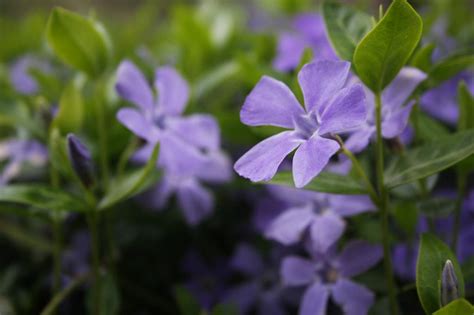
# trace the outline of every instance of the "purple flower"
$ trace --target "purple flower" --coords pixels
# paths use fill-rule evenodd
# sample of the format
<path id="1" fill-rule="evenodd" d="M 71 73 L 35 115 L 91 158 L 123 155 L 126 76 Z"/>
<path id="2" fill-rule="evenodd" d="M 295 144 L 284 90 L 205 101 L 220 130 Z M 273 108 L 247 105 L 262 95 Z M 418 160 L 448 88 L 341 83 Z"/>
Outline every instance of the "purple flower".
<path id="1" fill-rule="evenodd" d="M 368 196 L 345 196 L 333 195 L 304 191 L 283 187 L 275 186 L 279 195 L 292 194 L 294 201 L 290 207 L 276 218 L 267 228 L 264 235 L 285 245 L 290 245 L 298 243 L 308 232 L 313 250 L 324 253 L 339 240 L 345 229 L 346 224 L 343 217 L 356 215 L 360 213 L 372 210 L 375 208 Z M 302 196 L 301 191 L 307 194 Z"/>
<path id="2" fill-rule="evenodd" d="M 90 152 L 86 146 L 73 134 L 68 134 L 67 138 L 68 148 L 68 155 L 73 169 L 82 183 L 85 187 L 89 187 L 93 185 L 94 181 L 94 175 L 92 167 L 92 160 Z"/>
<path id="3" fill-rule="evenodd" d="M 308 286 L 302 298 L 299 311 L 299 315 L 326 315 L 326 308 L 330 296 L 334 302 L 340 306 L 346 315 L 365 315 L 373 304 L 374 296 L 372 292 L 365 287 L 350 280 L 354 276 L 365 272 L 379 262 L 382 257 L 382 248 L 377 245 L 372 245 L 363 241 L 350 241 L 338 256 L 333 249 L 324 255 L 313 253 L 312 260 L 295 256 L 289 256 L 283 260 L 280 271 L 284 284 L 291 286 Z"/>
<path id="4" fill-rule="evenodd" d="M 14 88 L 17 92 L 26 95 L 30 95 L 38 93 L 38 84 L 36 80 L 30 73 L 31 69 L 37 69 L 46 72 L 50 71 L 50 66 L 43 61 L 33 56 L 26 55 L 17 59 L 12 65 L 10 69 L 10 79 L 12 84 Z"/>
<path id="5" fill-rule="evenodd" d="M 319 14 L 301 14 L 296 17 L 293 22 L 294 32 L 283 32 L 279 37 L 277 48 L 277 54 L 273 62 L 274 69 L 285 72 L 295 69 L 299 64 L 305 49 L 308 48 L 312 49 L 315 60 L 338 60 L 338 59 L 328 39 L 323 19 Z"/>
<path id="6" fill-rule="evenodd" d="M 0 186 L 4 185 L 14 178 L 19 175 L 22 166 L 26 163 L 37 167 L 44 166 L 47 162 L 47 149 L 43 145 L 36 141 L 32 140 L 23 140 L 12 139 L 0 142 L 0 161 L 8 160 L 1 173 L 0 174 Z"/>
<path id="7" fill-rule="evenodd" d="M 250 126 L 270 125 L 290 129 L 277 134 L 259 143 L 251 149 L 236 162 L 234 167 L 237 173 L 253 181 L 266 181 L 271 179 L 286 156 L 296 149 L 293 159 L 293 176 L 296 187 L 300 188 L 306 185 L 328 164 L 329 160 L 340 148 L 336 140 L 330 138 L 331 134 L 350 131 L 358 127 L 366 119 L 365 95 L 362 87 L 358 84 L 344 87 L 350 71 L 350 63 L 342 61 L 318 61 L 304 66 L 298 75 L 298 80 L 304 96 L 305 108 L 301 106 L 294 95 L 285 84 L 265 75 L 247 97 L 240 114 L 242 122 Z"/>
<path id="8" fill-rule="evenodd" d="M 396 78 L 392 82 L 382 93 L 382 136 L 387 139 L 394 138 L 402 134 L 407 125 L 411 110 L 415 103 L 413 100 L 404 106 L 411 94 L 420 82 L 426 78 L 426 74 L 416 68 L 404 67 L 400 72 Z M 346 141 L 345 144 L 348 149 L 356 153 L 360 152 L 367 147 L 371 139 L 375 137 L 376 132 L 375 109 L 374 95 L 369 89 L 365 88 L 367 100 L 367 118 L 365 124 L 362 125 L 360 129 L 351 134 Z"/>
<path id="9" fill-rule="evenodd" d="M 459 84 L 463 79 L 466 83 L 469 91 L 474 95 L 474 74 L 466 71 L 457 75 L 438 86 L 430 90 L 423 94 L 420 100 L 420 104 L 421 108 L 432 116 L 451 125 L 455 125 L 458 121 L 459 115 L 458 97 L 457 89 Z"/>

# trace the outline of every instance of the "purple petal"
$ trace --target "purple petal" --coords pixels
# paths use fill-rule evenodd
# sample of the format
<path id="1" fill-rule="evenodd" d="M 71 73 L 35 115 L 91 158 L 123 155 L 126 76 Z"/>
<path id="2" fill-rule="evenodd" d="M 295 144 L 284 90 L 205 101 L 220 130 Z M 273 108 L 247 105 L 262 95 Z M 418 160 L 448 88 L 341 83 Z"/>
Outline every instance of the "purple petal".
<path id="1" fill-rule="evenodd" d="M 394 271 L 396 275 L 404 280 L 410 281 L 414 281 L 416 278 L 416 265 L 418 253 L 417 249 L 419 244 L 412 244 L 412 246 L 405 244 L 399 244 L 393 247 L 392 258 Z"/>
<path id="2" fill-rule="evenodd" d="M 382 251 L 382 247 L 378 245 L 374 245 L 364 241 L 352 241 L 346 245 L 341 253 L 337 259 L 337 263 L 339 264 L 339 269 L 342 276 L 347 277 L 351 277 L 362 273 L 368 270 L 378 263 L 381 259 L 383 254 Z"/>
<path id="3" fill-rule="evenodd" d="M 296 188 L 300 188 L 303 187 L 322 171 L 324 167 L 328 164 L 329 160 L 340 148 L 339 144 L 335 141 L 317 136 L 313 136 L 299 147 L 296 152 L 293 159 L 293 176 Z"/>
<path id="4" fill-rule="evenodd" d="M 407 125 L 414 102 L 411 103 L 393 113 L 384 119 L 382 123 L 382 134 L 384 138 L 393 138 L 399 136 L 403 132 Z"/>
<path id="5" fill-rule="evenodd" d="M 300 33 L 306 37 L 304 38 L 311 39 L 325 37 L 326 35 L 324 22 L 322 17 L 320 14 L 308 13 L 303 13 L 296 16 L 293 22 L 293 27 Z"/>
<path id="6" fill-rule="evenodd" d="M 189 97 L 189 90 L 187 82 L 183 78 L 173 67 L 161 67 L 156 70 L 155 75 L 155 86 L 158 92 L 158 111 L 171 115 L 178 115 L 183 112 Z"/>
<path id="7" fill-rule="evenodd" d="M 267 238 L 275 240 L 285 245 L 289 245 L 297 243 L 302 237 L 305 230 L 314 218 L 312 207 L 312 205 L 308 205 L 302 208 L 290 208 L 277 217 L 269 226 L 265 231 L 265 235 Z"/>
<path id="8" fill-rule="evenodd" d="M 255 182 L 260 181 L 268 181 L 274 176 L 279 166 L 287 155 L 299 146 L 300 142 L 294 133 L 290 131 L 285 131 L 264 140 L 253 147 L 246 153 L 235 163 L 234 168 L 238 174 Z"/>
<path id="9" fill-rule="evenodd" d="M 153 94 L 147 81 L 140 71 L 132 62 L 125 60 L 120 63 L 117 73 L 116 91 L 122 98 L 140 107 L 143 111 L 151 113 L 154 107 Z"/>
<path id="10" fill-rule="evenodd" d="M 280 273 L 284 285 L 289 286 L 298 286 L 308 284 L 313 282 L 316 278 L 316 273 L 315 264 L 311 260 L 305 259 L 295 256 L 291 256 L 284 258 L 281 264 Z"/>
<path id="11" fill-rule="evenodd" d="M 374 294 L 369 290 L 365 287 L 346 279 L 339 279 L 332 287 L 332 297 L 335 302 L 340 305 L 346 315 L 366 315 L 368 312 L 374 301 Z"/>
<path id="12" fill-rule="evenodd" d="M 206 154 L 205 157 L 206 158 L 205 163 L 201 164 L 199 168 L 193 173 L 200 180 L 211 183 L 223 183 L 227 182 L 231 180 L 233 176 L 232 167 L 232 162 L 227 154 L 222 151 L 213 151 Z"/>
<path id="13" fill-rule="evenodd" d="M 306 290 L 302 299 L 301 305 L 300 306 L 299 315 L 326 315 L 326 309 L 329 296 L 328 290 L 323 284 L 319 283 L 315 283 Z"/>
<path id="14" fill-rule="evenodd" d="M 259 306 L 258 304 L 258 309 L 257 314 L 260 315 L 283 315 L 287 314 L 284 307 L 283 306 L 279 295 L 275 294 L 271 294 L 265 293 L 261 296 Z"/>
<path id="15" fill-rule="evenodd" d="M 188 180 L 177 188 L 177 193 L 178 203 L 182 210 L 186 221 L 189 225 L 194 226 L 198 224 L 212 213 L 214 202 L 212 194 L 195 180 Z"/>
<path id="16" fill-rule="evenodd" d="M 121 124 L 122 124 L 131 131 L 137 136 L 143 139 L 152 143 L 156 142 L 158 139 L 158 135 L 159 131 L 152 122 L 147 119 L 140 111 L 130 108 L 121 108 L 117 114 L 117 118 Z"/>
<path id="17" fill-rule="evenodd" d="M 240 113 L 241 122 L 250 126 L 256 126 L 269 125 L 287 128 L 294 128 L 294 118 L 305 113 L 296 98 L 289 88 L 284 83 L 264 75 L 247 97 Z"/>
<path id="18" fill-rule="evenodd" d="M 163 209 L 167 203 L 169 199 L 176 190 L 176 188 L 172 180 L 169 175 L 165 174 L 159 183 L 149 191 L 144 194 L 143 199 L 148 207 L 155 209 Z"/>
<path id="19" fill-rule="evenodd" d="M 365 101 L 365 94 L 361 85 L 356 84 L 350 87 L 342 89 L 334 98 L 321 115 L 321 125 L 318 134 L 323 135 L 329 133 L 338 133 L 351 131 L 363 124 L 366 119 L 367 115 Z"/>
<path id="20" fill-rule="evenodd" d="M 236 305 L 238 307 L 240 314 L 247 314 L 255 304 L 258 296 L 259 290 L 258 283 L 253 281 L 251 282 L 247 282 L 238 286 L 234 287 L 229 290 L 224 298 L 225 303 Z"/>
<path id="21" fill-rule="evenodd" d="M 370 211 L 374 211 L 376 208 L 370 198 L 366 195 L 331 195 L 329 200 L 330 204 L 331 210 L 341 216 L 347 217 L 356 215 L 361 213 Z"/>
<path id="22" fill-rule="evenodd" d="M 348 137 L 344 144 L 347 149 L 354 153 L 358 153 L 364 150 L 369 144 L 371 137 L 375 134 L 376 128 L 373 126 L 364 125 L 361 129 L 357 130 Z"/>
<path id="23" fill-rule="evenodd" d="M 13 86 L 16 91 L 23 94 L 28 95 L 34 94 L 38 92 L 38 84 L 29 72 L 30 69 L 33 68 L 35 61 L 31 56 L 25 56 L 20 58 L 14 62 L 10 69 L 10 78 Z"/>
<path id="24" fill-rule="evenodd" d="M 273 66 L 277 71 L 287 72 L 292 70 L 296 68 L 299 64 L 306 45 L 307 45 L 305 41 L 302 37 L 297 34 L 287 33 L 282 33 L 279 37 L 277 47 L 277 51 L 275 59 L 273 61 Z"/>
<path id="25" fill-rule="evenodd" d="M 171 118 L 166 121 L 166 127 L 182 139 L 187 142 L 200 148 L 211 150 L 217 150 L 220 145 L 220 133 L 218 124 L 211 115 L 199 114 L 195 114 L 187 117 L 181 117 Z"/>
<path id="26" fill-rule="evenodd" d="M 261 273 L 264 269 L 264 265 L 262 259 L 259 252 L 253 247 L 247 244 L 241 243 L 236 249 L 230 263 L 232 267 L 236 270 L 248 275 L 252 276 L 256 276 Z"/>
<path id="27" fill-rule="evenodd" d="M 423 72 L 416 68 L 410 67 L 404 67 L 397 76 L 383 92 L 382 95 L 382 100 L 383 106 L 387 106 L 393 108 L 399 108 L 406 102 L 408 98 L 414 90 L 422 81 L 426 79 L 427 75 Z"/>
<path id="28" fill-rule="evenodd" d="M 310 227 L 310 232 L 312 244 L 313 249 L 317 252 L 324 253 L 333 245 L 337 242 L 342 235 L 345 229 L 345 222 L 340 217 L 329 211 L 327 211 L 320 215 L 315 217 Z"/>
<path id="29" fill-rule="evenodd" d="M 298 81 L 303 93 L 305 102 L 305 106 L 308 112 L 316 110 L 321 114 L 324 110 L 326 104 L 344 85 L 349 74 L 350 68 L 350 63 L 345 61 L 333 61 L 325 60 L 311 63 L 304 66 L 298 74 Z"/>

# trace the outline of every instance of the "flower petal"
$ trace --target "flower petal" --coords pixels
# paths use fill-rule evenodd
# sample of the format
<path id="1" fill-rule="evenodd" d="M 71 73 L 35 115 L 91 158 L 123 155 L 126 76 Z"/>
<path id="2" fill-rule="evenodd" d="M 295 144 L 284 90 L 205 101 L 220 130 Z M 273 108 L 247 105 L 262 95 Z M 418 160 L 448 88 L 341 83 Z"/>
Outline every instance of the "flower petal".
<path id="1" fill-rule="evenodd" d="M 277 70 L 283 72 L 287 72 L 292 70 L 296 68 L 300 62 L 302 54 L 303 54 L 306 44 L 305 40 L 297 34 L 287 33 L 282 33 L 279 37 L 277 47 L 277 52 L 274 60 L 273 61 L 273 67 Z"/>
<path id="2" fill-rule="evenodd" d="M 306 290 L 302 299 L 301 305 L 300 306 L 299 315 L 326 315 L 326 309 L 329 296 L 329 293 L 327 289 L 323 284 L 319 283 L 315 283 Z"/>
<path id="3" fill-rule="evenodd" d="M 412 67 L 403 67 L 394 80 L 389 84 L 382 94 L 382 100 L 383 106 L 388 106 L 392 108 L 397 108 L 402 106 L 417 86 L 421 82 L 426 79 L 427 75 L 419 69 Z"/>
<path id="4" fill-rule="evenodd" d="M 342 235 L 345 229 L 345 222 L 340 217 L 329 211 L 325 211 L 322 215 L 315 216 L 315 217 L 310 227 L 310 232 L 312 244 L 313 249 L 317 252 L 321 253 L 325 253 L 331 246 L 337 242 Z"/>
<path id="5" fill-rule="evenodd" d="M 186 221 L 189 225 L 194 226 L 198 224 L 212 213 L 214 202 L 212 194 L 205 188 L 195 180 L 188 180 L 177 188 L 177 193 L 178 203 L 182 211 Z"/>
<path id="6" fill-rule="evenodd" d="M 338 133 L 351 131 L 360 126 L 365 122 L 367 115 L 365 100 L 365 94 L 361 85 L 356 84 L 339 91 L 321 114 L 321 125 L 318 134 L 323 135 L 329 133 Z"/>
<path id="7" fill-rule="evenodd" d="M 365 241 L 351 241 L 346 245 L 337 259 L 337 263 L 339 264 L 339 269 L 342 276 L 347 277 L 351 277 L 362 273 L 366 271 L 372 267 L 380 261 L 382 257 L 382 250 L 381 246 L 371 244 Z"/>
<path id="8" fill-rule="evenodd" d="M 269 125 L 287 128 L 294 128 L 294 118 L 305 113 L 303 109 L 294 95 L 288 87 L 282 82 L 264 75 L 247 97 L 240 113 L 240 117 L 242 122 L 250 126 L 256 126 Z"/>
<path id="9" fill-rule="evenodd" d="M 335 141 L 317 136 L 313 136 L 299 147 L 296 152 L 293 159 L 293 177 L 296 187 L 299 188 L 303 187 L 311 181 L 316 176 L 317 176 L 328 163 L 330 159 L 340 148 L 339 144 Z"/>
<path id="10" fill-rule="evenodd" d="M 234 287 L 233 287 L 227 291 L 226 295 L 223 299 L 224 303 L 234 305 L 238 308 L 240 314 L 248 314 L 254 306 L 259 295 L 259 287 L 257 281 L 249 281 Z"/>
<path id="11" fill-rule="evenodd" d="M 364 125 L 362 128 L 356 131 L 349 136 L 344 143 L 345 147 L 349 150 L 354 153 L 358 153 L 364 150 L 369 144 L 371 138 L 376 132 L 375 126 Z"/>
<path id="12" fill-rule="evenodd" d="M 314 218 L 314 215 L 312 209 L 312 205 L 306 205 L 305 207 L 295 208 L 291 208 L 285 211 L 276 218 L 268 227 L 265 232 L 266 237 L 277 241 L 285 245 L 289 245 L 297 243 L 301 238 L 305 230 Z"/>
<path id="13" fill-rule="evenodd" d="M 115 87 L 118 94 L 124 99 L 140 107 L 144 111 L 151 113 L 154 107 L 153 94 L 147 81 L 140 71 L 131 61 L 126 60 L 121 62 L 117 71 L 117 79 Z"/>
<path id="14" fill-rule="evenodd" d="M 399 109 L 395 112 L 392 113 L 382 121 L 382 134 L 384 138 L 393 138 L 399 136 L 404 130 L 408 123 L 408 120 L 410 116 L 411 110 L 415 102 L 411 102 L 411 103 L 404 107 Z"/>
<path id="15" fill-rule="evenodd" d="M 166 121 L 166 127 L 182 139 L 191 144 L 203 149 L 216 150 L 220 147 L 220 132 L 219 127 L 215 119 L 211 115 L 201 114 L 196 114 L 186 117 L 175 117 L 171 118 Z"/>
<path id="16" fill-rule="evenodd" d="M 303 93 L 307 112 L 315 110 L 322 113 L 326 104 L 344 85 L 348 77 L 350 69 L 350 63 L 345 61 L 335 61 L 325 60 L 310 63 L 304 66 L 298 74 L 298 81 Z"/>
<path id="17" fill-rule="evenodd" d="M 345 315 L 366 315 L 368 312 L 374 301 L 374 294 L 369 290 L 365 287 L 349 280 L 345 279 L 339 279 L 333 286 L 331 290 L 332 292 L 332 297 L 335 302 L 342 307 Z"/>
<path id="18" fill-rule="evenodd" d="M 139 111 L 135 109 L 129 108 L 123 108 L 118 111 L 117 116 L 118 121 L 127 128 L 131 131 L 137 136 L 145 140 L 153 143 L 158 140 L 158 130 L 151 121 L 150 121 Z"/>
<path id="19" fill-rule="evenodd" d="M 281 264 L 280 273 L 284 285 L 291 286 L 298 286 L 307 284 L 311 283 L 315 280 L 316 274 L 315 264 L 310 260 L 302 258 L 295 256 L 291 256 L 284 258 Z"/>
<path id="20" fill-rule="evenodd" d="M 189 90 L 187 82 L 184 79 L 173 67 L 159 67 L 155 73 L 155 86 L 158 92 L 158 111 L 171 115 L 178 115 L 183 112 L 189 97 Z"/>
<path id="21" fill-rule="evenodd" d="M 264 271 L 264 264 L 261 256 L 259 252 L 253 247 L 248 244 L 243 243 L 239 244 L 232 257 L 230 263 L 233 268 L 238 271 L 246 275 L 252 276 L 256 276 Z"/>
<path id="22" fill-rule="evenodd" d="M 331 210 L 341 216 L 347 217 L 356 215 L 364 212 L 375 211 L 376 207 L 367 195 L 331 195 L 329 199 Z"/>
<path id="23" fill-rule="evenodd" d="M 279 166 L 287 155 L 300 145 L 300 141 L 294 133 L 290 131 L 285 131 L 264 140 L 253 147 L 246 153 L 235 163 L 234 168 L 238 174 L 255 182 L 260 181 L 269 181 L 275 174 Z"/>

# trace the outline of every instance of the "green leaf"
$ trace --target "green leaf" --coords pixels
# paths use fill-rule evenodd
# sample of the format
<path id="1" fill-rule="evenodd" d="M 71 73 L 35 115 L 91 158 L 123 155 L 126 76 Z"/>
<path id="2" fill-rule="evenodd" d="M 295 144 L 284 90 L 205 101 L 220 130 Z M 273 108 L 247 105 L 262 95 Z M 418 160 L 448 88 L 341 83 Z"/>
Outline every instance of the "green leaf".
<path id="1" fill-rule="evenodd" d="M 455 203 L 452 199 L 440 197 L 433 197 L 428 199 L 419 201 L 417 204 L 419 211 L 427 217 L 434 218 L 439 218 L 446 217 L 454 211 L 456 207 Z"/>
<path id="2" fill-rule="evenodd" d="M 199 315 L 200 313 L 200 306 L 198 302 L 191 294 L 188 290 L 181 286 L 176 286 L 174 289 L 174 294 L 180 311 L 180 315 Z"/>
<path id="3" fill-rule="evenodd" d="M 100 285 L 101 295 L 100 314 L 107 315 L 114 315 L 119 314 L 120 306 L 120 299 L 121 301 L 120 293 L 117 282 L 113 276 L 110 272 L 101 275 L 101 280 Z"/>
<path id="4" fill-rule="evenodd" d="M 361 39 L 372 27 L 372 21 L 370 16 L 363 12 L 337 2 L 332 0 L 323 2 L 322 11 L 327 32 L 332 45 L 339 57 L 345 60 L 352 61 L 353 55 L 356 48 L 357 44 Z"/>
<path id="5" fill-rule="evenodd" d="M 57 128 L 64 134 L 71 132 L 75 132 L 79 130 L 82 124 L 84 113 L 84 102 L 81 93 L 81 88 L 84 80 L 74 80 L 66 86 L 63 92 L 59 101 L 59 108 L 57 113 L 53 121 L 53 126 Z"/>
<path id="6" fill-rule="evenodd" d="M 422 21 L 420 17 L 417 13 L 406 0 L 394 0 L 385 15 L 377 24 L 361 41 L 356 48 L 353 59 L 355 67 L 361 80 L 375 93 L 380 92 L 394 79 L 400 70 L 405 64 L 420 40 L 422 29 Z"/>
<path id="7" fill-rule="evenodd" d="M 470 93 L 469 89 L 463 80 L 458 87 L 458 100 L 460 108 L 460 111 L 458 125 L 458 130 L 474 129 L 474 97 Z"/>
<path id="8" fill-rule="evenodd" d="M 440 137 L 435 141 L 427 143 L 419 147 L 407 151 L 404 155 L 394 159 L 385 172 L 385 185 L 389 188 L 391 188 L 423 178 L 430 176 L 452 166 L 473 154 L 474 154 L 474 130 L 468 130 L 442 137 Z"/>
<path id="9" fill-rule="evenodd" d="M 448 258 L 453 263 L 459 285 L 459 291 L 461 296 L 464 296 L 464 281 L 460 267 L 456 257 L 451 251 L 448 246 L 438 239 L 433 235 L 429 233 L 424 233 L 421 238 L 420 247 L 417 261 L 416 274 L 416 284 L 419 299 L 426 313 L 431 314 L 440 308 L 440 286 L 442 269 Z"/>
<path id="10" fill-rule="evenodd" d="M 451 78 L 455 75 L 464 70 L 470 67 L 474 66 L 474 55 L 470 54 L 458 54 L 447 58 L 441 61 L 434 66 L 428 74 L 427 84 L 424 85 L 429 88 L 434 87 L 447 80 Z"/>
<path id="11" fill-rule="evenodd" d="M 474 282 L 474 256 L 472 256 L 465 261 L 464 261 L 461 267 L 462 267 L 462 271 L 464 276 L 464 279 L 466 283 L 470 283 Z"/>
<path id="12" fill-rule="evenodd" d="M 418 222 L 418 210 L 414 202 L 408 201 L 402 201 L 395 204 L 393 208 L 393 216 L 398 226 L 403 229 L 403 230 L 407 235 L 411 236 L 415 234 L 416 226 Z"/>
<path id="13" fill-rule="evenodd" d="M 367 191 L 364 185 L 360 182 L 350 177 L 328 172 L 322 172 L 306 186 L 303 189 L 328 193 L 341 194 L 366 194 Z M 264 184 L 273 184 L 294 187 L 292 172 L 286 171 L 284 172 L 280 172 L 275 175 L 271 181 L 267 182 L 261 182 Z"/>
<path id="14" fill-rule="evenodd" d="M 108 60 L 110 54 L 108 40 L 104 34 L 103 30 L 98 27 L 96 23 L 77 14 L 61 8 L 54 8 L 48 20 L 46 33 L 48 42 L 58 57 L 71 66 L 86 73 L 91 77 L 95 77 L 99 75 L 105 70 Z"/>
<path id="15" fill-rule="evenodd" d="M 73 173 L 69 159 L 66 150 L 67 146 L 65 138 L 61 136 L 58 128 L 52 128 L 49 135 L 48 147 L 49 151 L 49 155 L 51 166 L 60 172 L 65 176 L 71 178 Z"/>
<path id="16" fill-rule="evenodd" d="M 55 189 L 39 185 L 21 185 L 8 185 L 0 189 L 0 201 L 18 203 L 27 205 L 46 210 L 61 211 L 72 211 L 81 212 L 86 210 L 87 208 L 84 202 L 77 198 L 59 189 Z"/>
<path id="17" fill-rule="evenodd" d="M 440 136 L 445 136 L 449 135 L 449 129 L 442 124 L 438 121 L 425 114 L 421 112 L 417 112 L 417 119 L 418 120 L 417 127 L 417 135 L 421 140 L 428 141 L 437 141 Z"/>
<path id="18" fill-rule="evenodd" d="M 212 311 L 211 315 L 238 315 L 239 313 L 238 309 L 235 305 L 231 304 L 218 304 Z"/>
<path id="19" fill-rule="evenodd" d="M 474 308 L 467 300 L 463 299 L 460 299 L 453 301 L 441 309 L 432 314 L 434 315 L 470 315 L 474 314 Z"/>
<path id="20" fill-rule="evenodd" d="M 429 71 L 432 65 L 432 56 L 433 52 L 436 47 L 434 44 L 427 44 L 414 53 L 414 55 L 411 62 L 412 65 L 425 72 Z"/>
<path id="21" fill-rule="evenodd" d="M 157 144 L 154 149 L 150 158 L 144 167 L 129 174 L 126 174 L 122 177 L 114 181 L 105 195 L 99 203 L 98 208 L 103 210 L 107 208 L 142 191 L 147 187 L 158 179 L 158 175 L 154 174 L 159 151 L 159 144 Z"/>

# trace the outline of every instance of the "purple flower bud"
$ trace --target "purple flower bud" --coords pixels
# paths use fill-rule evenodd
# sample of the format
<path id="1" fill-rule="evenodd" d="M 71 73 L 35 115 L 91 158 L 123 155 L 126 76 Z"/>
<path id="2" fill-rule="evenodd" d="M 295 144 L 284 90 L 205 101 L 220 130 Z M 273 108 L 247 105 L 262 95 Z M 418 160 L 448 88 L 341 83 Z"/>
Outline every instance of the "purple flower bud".
<path id="1" fill-rule="evenodd" d="M 91 155 L 89 151 L 79 139 L 73 134 L 68 134 L 67 138 L 68 144 L 68 153 L 69 157 L 72 167 L 79 178 L 85 187 L 91 187 L 94 183 L 94 179 Z"/>
<path id="2" fill-rule="evenodd" d="M 442 271 L 441 282 L 441 301 L 442 307 L 457 299 L 460 297 L 459 293 L 458 282 L 452 262 L 448 259 L 445 264 Z"/>

